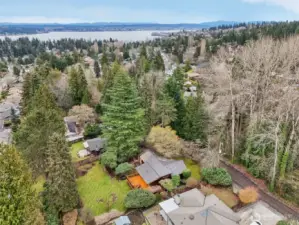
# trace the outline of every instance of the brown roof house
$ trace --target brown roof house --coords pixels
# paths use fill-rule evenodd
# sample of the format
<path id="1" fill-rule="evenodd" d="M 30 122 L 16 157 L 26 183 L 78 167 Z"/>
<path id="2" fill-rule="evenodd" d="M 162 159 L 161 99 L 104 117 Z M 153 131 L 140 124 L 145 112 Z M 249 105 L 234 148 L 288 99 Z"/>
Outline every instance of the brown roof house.
<path id="1" fill-rule="evenodd" d="M 202 192 L 197 189 L 193 189 L 183 193 L 165 201 L 159 203 L 161 209 L 160 213 L 166 222 L 167 225 L 239 225 L 240 220 L 240 216 L 235 213 L 227 206 L 220 200 L 214 195 L 205 196 Z"/>
<path id="2" fill-rule="evenodd" d="M 137 167 L 136 168 L 136 169 L 138 173 L 148 185 L 163 178 L 172 175 L 178 175 L 182 173 L 186 168 L 185 164 L 184 164 L 183 160 L 170 160 L 162 158 L 157 157 L 156 155 L 149 151 L 146 152 L 140 156 L 141 161 L 142 159 L 143 164 Z"/>

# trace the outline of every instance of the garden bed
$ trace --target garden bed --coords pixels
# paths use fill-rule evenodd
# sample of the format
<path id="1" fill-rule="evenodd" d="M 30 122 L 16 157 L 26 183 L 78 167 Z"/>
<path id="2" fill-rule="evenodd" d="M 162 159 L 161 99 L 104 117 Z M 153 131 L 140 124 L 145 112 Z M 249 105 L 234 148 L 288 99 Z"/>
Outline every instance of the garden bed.
<path id="1" fill-rule="evenodd" d="M 78 189 L 84 208 L 89 208 L 94 216 L 99 215 L 108 211 L 105 204 L 97 202 L 99 199 L 106 198 L 112 193 L 116 194 L 117 198 L 116 203 L 111 207 L 121 211 L 125 211 L 124 204 L 124 199 L 130 189 L 126 181 L 119 181 L 116 179 L 110 177 L 105 171 L 99 163 L 95 163 L 97 164 L 91 168 L 86 175 L 78 178 L 77 183 Z"/>
<path id="2" fill-rule="evenodd" d="M 141 225 L 145 223 L 145 219 L 141 211 L 136 210 L 134 211 L 133 211 L 127 214 L 127 215 L 129 218 L 132 224 L 133 225 Z"/>
<path id="3" fill-rule="evenodd" d="M 183 160 L 186 166 L 191 172 L 191 177 L 196 178 L 194 179 L 200 180 L 200 165 L 196 162 L 190 159 L 184 158 L 180 158 L 177 160 Z"/>
<path id="4" fill-rule="evenodd" d="M 236 207 L 239 203 L 239 199 L 238 196 L 233 193 L 232 189 L 228 188 L 217 188 L 210 185 L 201 185 L 201 189 L 200 189 L 205 195 L 209 195 L 214 194 L 229 207 L 232 208 Z"/>

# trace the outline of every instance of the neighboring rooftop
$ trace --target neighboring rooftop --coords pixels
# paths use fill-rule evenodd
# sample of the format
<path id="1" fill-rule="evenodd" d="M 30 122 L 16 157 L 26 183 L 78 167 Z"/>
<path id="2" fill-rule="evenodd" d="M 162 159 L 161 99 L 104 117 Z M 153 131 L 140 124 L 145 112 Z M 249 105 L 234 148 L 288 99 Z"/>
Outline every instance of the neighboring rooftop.
<path id="1" fill-rule="evenodd" d="M 1 130 L 0 128 L 0 143 L 10 144 L 11 142 L 11 129 L 3 129 Z"/>
<path id="2" fill-rule="evenodd" d="M 262 201 L 259 201 L 242 209 L 237 213 L 240 215 L 241 219 L 240 225 L 251 225 L 253 221 L 258 221 L 263 225 L 273 225 L 277 224 L 278 221 L 283 220 L 286 218 L 281 214 L 270 207 L 269 205 Z"/>
<path id="3" fill-rule="evenodd" d="M 104 148 L 105 147 L 105 143 L 106 143 L 105 139 L 99 138 L 96 138 L 88 140 L 83 143 L 84 147 L 88 149 L 90 151 L 98 151 Z"/>
<path id="4" fill-rule="evenodd" d="M 182 173 L 186 168 L 185 164 L 184 164 L 183 160 L 173 160 L 163 159 L 158 157 L 150 151 L 146 151 L 145 153 L 140 156 L 140 158 L 144 163 L 136 168 L 136 169 L 140 176 L 144 179 L 147 184 L 153 183 L 155 181 L 159 180 L 159 179 L 169 175 L 177 175 Z"/>
<path id="5" fill-rule="evenodd" d="M 131 225 L 132 224 L 128 216 L 123 216 L 119 217 L 119 218 L 115 220 L 115 225 Z"/>
<path id="6" fill-rule="evenodd" d="M 9 102 L 4 102 L 6 103 L 1 103 L 0 106 L 0 119 L 6 119 L 10 117 L 11 116 L 11 112 L 12 108 L 15 109 L 16 109 L 16 106 L 13 104 Z"/>
<path id="7" fill-rule="evenodd" d="M 159 204 L 162 209 L 161 213 L 165 220 L 170 219 L 174 225 L 235 225 L 239 225 L 240 216 L 235 213 L 227 206 L 220 200 L 214 195 L 205 196 L 202 192 L 197 189 L 193 189 L 191 190 L 176 196 Z"/>

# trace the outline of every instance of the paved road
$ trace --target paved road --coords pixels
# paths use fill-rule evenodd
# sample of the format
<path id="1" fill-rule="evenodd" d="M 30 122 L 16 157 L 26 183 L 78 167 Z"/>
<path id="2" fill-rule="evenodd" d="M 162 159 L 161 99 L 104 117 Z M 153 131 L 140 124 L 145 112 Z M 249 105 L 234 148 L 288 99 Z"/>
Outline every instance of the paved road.
<path id="1" fill-rule="evenodd" d="M 234 182 L 240 186 L 242 187 L 253 186 L 257 187 L 259 189 L 260 199 L 267 203 L 268 204 L 283 215 L 287 217 L 290 216 L 299 220 L 299 212 L 297 212 L 293 209 L 284 204 L 283 202 L 279 201 L 275 198 L 267 194 L 251 181 L 251 180 L 244 176 L 244 175 L 234 168 L 229 166 L 222 162 L 221 161 L 221 166 L 227 169 L 231 175 Z"/>

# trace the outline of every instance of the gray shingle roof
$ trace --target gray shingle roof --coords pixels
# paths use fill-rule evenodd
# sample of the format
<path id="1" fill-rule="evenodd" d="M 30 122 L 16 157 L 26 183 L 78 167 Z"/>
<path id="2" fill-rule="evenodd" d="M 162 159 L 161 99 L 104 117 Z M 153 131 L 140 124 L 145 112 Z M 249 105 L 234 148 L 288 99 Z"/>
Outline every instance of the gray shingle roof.
<path id="1" fill-rule="evenodd" d="M 76 122 L 66 122 L 67 127 L 69 132 L 74 133 L 76 133 Z"/>
<path id="2" fill-rule="evenodd" d="M 154 169 L 147 163 L 147 162 L 137 167 L 136 168 L 136 169 L 139 174 L 144 180 L 147 184 L 149 184 L 159 179 L 160 177 Z"/>
<path id="3" fill-rule="evenodd" d="M 141 166 L 136 167 L 136 169 L 140 176 L 144 179 L 147 184 L 149 184 L 160 179 L 161 178 L 170 175 L 178 175 L 182 173 L 186 168 L 186 167 L 183 161 L 181 160 L 178 161 L 174 160 L 161 159 L 156 156 L 156 155 L 149 151 L 148 151 L 143 154 L 139 157 L 144 161 L 144 164 L 140 165 Z"/>
<path id="4" fill-rule="evenodd" d="M 205 196 L 197 189 L 193 189 L 184 193 L 174 197 L 175 200 L 179 207 L 171 211 L 166 215 L 170 218 L 174 225 L 200 225 L 198 224 L 207 225 L 239 225 L 240 217 L 214 195 Z M 176 199 L 179 198 L 179 201 Z"/>
<path id="5" fill-rule="evenodd" d="M 105 147 L 105 143 L 106 143 L 105 139 L 99 138 L 96 138 L 88 140 L 86 142 L 88 146 L 88 150 L 93 151 L 99 151 L 99 150 L 104 148 Z"/>
<path id="6" fill-rule="evenodd" d="M 10 118 L 12 112 L 12 108 L 15 109 L 15 113 L 18 114 L 19 114 L 19 110 L 17 108 L 14 104 L 9 102 L 4 102 L 6 103 L 1 103 L 0 106 L 0 119 L 6 119 Z"/>

